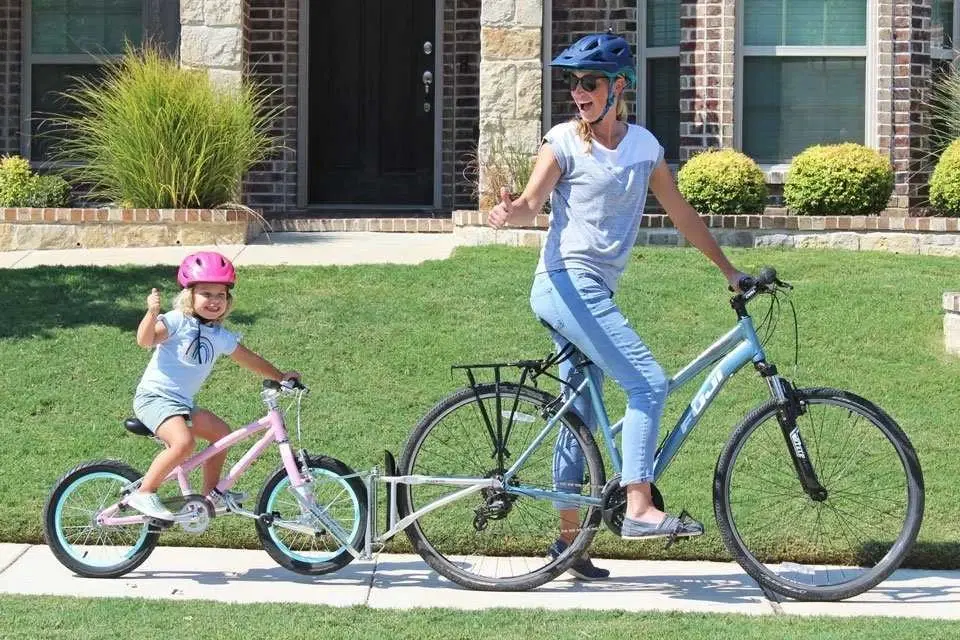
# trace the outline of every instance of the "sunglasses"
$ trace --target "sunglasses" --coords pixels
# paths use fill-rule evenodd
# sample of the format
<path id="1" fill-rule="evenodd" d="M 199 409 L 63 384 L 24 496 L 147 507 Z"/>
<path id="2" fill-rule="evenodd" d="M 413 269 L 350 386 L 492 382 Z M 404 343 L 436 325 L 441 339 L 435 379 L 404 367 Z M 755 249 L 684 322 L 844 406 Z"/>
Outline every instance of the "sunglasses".
<path id="1" fill-rule="evenodd" d="M 572 73 L 567 72 L 563 74 L 564 79 L 569 85 L 570 92 L 575 91 L 578 85 L 585 91 L 592 92 L 597 89 L 598 83 L 601 79 L 607 79 L 607 76 L 603 75 L 590 74 L 578 77 Z"/>

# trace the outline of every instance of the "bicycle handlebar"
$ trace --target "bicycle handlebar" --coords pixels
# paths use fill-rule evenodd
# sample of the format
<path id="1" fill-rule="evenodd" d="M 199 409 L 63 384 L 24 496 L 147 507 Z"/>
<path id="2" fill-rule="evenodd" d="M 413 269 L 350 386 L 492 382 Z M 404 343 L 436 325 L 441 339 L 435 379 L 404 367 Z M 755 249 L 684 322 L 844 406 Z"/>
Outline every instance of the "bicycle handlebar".
<path id="1" fill-rule="evenodd" d="M 262 385 L 265 390 L 267 389 L 279 392 L 290 393 L 297 390 L 310 391 L 299 379 L 294 378 L 280 382 L 270 379 L 265 379 Z"/>
<path id="2" fill-rule="evenodd" d="M 757 277 L 748 276 L 742 277 L 738 283 L 740 291 L 738 295 L 743 297 L 744 300 L 749 300 L 758 294 L 763 293 L 773 293 L 779 288 L 793 289 L 792 285 L 782 281 L 778 278 L 776 270 L 773 267 L 767 266 L 761 269 Z"/>

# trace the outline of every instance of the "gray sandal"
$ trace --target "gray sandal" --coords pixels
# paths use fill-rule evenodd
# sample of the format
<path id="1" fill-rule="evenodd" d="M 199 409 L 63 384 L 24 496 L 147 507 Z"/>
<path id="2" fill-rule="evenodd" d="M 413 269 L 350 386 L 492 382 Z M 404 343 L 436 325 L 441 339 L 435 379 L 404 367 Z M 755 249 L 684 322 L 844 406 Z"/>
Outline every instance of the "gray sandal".
<path id="1" fill-rule="evenodd" d="M 703 524 L 695 520 L 684 511 L 678 516 L 672 516 L 667 513 L 659 524 L 645 523 L 628 517 L 624 518 L 621 531 L 621 538 L 628 540 L 634 540 L 660 538 L 668 537 L 673 539 L 683 537 L 701 536 L 704 532 Z"/>

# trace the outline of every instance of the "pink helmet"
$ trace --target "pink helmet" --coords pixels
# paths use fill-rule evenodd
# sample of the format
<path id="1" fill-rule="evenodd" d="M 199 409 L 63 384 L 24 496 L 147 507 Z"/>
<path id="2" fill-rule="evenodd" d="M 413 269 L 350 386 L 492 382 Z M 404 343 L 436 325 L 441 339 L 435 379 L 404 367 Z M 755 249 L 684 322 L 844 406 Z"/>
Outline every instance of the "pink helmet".
<path id="1" fill-rule="evenodd" d="M 218 253 L 205 251 L 192 254 L 186 257 L 180 265 L 177 278 L 180 285 L 185 288 L 200 283 L 224 284 L 231 288 L 235 283 L 236 276 L 234 267 L 228 258 Z"/>

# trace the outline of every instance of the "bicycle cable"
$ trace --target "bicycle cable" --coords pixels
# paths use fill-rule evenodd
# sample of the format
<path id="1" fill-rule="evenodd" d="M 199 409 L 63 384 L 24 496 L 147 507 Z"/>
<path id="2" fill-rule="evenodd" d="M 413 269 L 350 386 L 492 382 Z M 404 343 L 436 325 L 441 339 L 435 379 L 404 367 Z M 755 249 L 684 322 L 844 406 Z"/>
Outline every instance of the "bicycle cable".
<path id="1" fill-rule="evenodd" d="M 791 308 L 794 326 L 794 379 L 799 370 L 799 338 L 798 319 L 795 306 L 790 296 L 782 289 L 779 288 L 771 293 L 771 301 L 766 313 L 758 326 L 764 330 L 761 346 L 765 346 L 773 335 L 778 325 L 782 309 L 780 297 L 784 296 Z"/>

